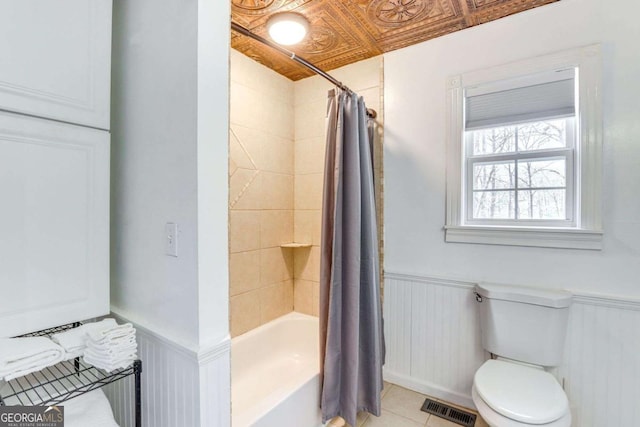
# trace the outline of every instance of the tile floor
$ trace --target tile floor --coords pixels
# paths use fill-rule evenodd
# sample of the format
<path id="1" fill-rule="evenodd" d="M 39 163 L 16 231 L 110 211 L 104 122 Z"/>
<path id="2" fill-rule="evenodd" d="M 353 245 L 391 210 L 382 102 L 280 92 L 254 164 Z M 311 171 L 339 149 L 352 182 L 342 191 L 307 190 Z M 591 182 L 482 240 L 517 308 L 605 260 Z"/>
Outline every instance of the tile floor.
<path id="1" fill-rule="evenodd" d="M 459 425 L 419 410 L 427 396 L 389 383 L 385 383 L 385 387 L 382 393 L 382 413 L 380 417 L 377 417 L 364 413 L 359 414 L 356 427 L 460 427 Z M 478 416 L 476 420 L 475 427 L 488 427 L 485 421 Z M 466 411 L 477 413 L 466 408 L 460 408 Z"/>

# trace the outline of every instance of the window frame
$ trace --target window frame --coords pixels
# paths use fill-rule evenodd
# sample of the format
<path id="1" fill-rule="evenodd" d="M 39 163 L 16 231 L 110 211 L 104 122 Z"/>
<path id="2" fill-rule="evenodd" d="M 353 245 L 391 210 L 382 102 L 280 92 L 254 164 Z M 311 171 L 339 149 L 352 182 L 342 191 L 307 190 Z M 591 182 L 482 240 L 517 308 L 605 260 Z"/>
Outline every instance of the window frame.
<path id="1" fill-rule="evenodd" d="M 591 45 L 533 58 L 450 77 L 447 82 L 447 156 L 445 241 L 455 243 L 471 243 L 598 250 L 602 249 L 601 193 L 602 137 L 601 96 L 601 45 Z M 575 201 L 571 208 L 574 214 L 571 222 L 526 221 L 499 221 L 493 222 L 468 220 L 466 209 L 469 204 L 465 198 L 467 185 L 466 142 L 464 128 L 464 99 L 465 89 L 534 74 L 575 67 L 578 81 L 577 90 L 579 102 L 576 109 L 576 130 L 573 155 L 567 157 L 567 169 L 572 166 L 574 178 L 572 189 Z"/>

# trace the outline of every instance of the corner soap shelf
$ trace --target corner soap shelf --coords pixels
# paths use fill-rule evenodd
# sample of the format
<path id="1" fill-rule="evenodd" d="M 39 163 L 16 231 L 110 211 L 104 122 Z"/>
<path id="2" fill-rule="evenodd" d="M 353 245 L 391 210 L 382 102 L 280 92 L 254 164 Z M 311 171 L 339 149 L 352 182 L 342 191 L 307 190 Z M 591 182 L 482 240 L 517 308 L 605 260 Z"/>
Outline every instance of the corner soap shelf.
<path id="1" fill-rule="evenodd" d="M 312 247 L 312 244 L 310 243 L 303 243 L 291 242 L 293 243 L 289 243 L 281 244 L 280 247 L 283 248 L 308 248 Z"/>
<path id="2" fill-rule="evenodd" d="M 132 375 L 135 377 L 135 427 L 141 427 L 141 380 L 142 364 L 140 360 L 134 361 L 132 365 L 126 368 L 116 370 L 109 373 L 84 362 L 79 357 L 47 367 L 39 371 L 7 382 L 0 380 L 0 406 L 13 406 L 17 405 L 30 406 L 40 405 L 47 406 L 59 405 L 68 400 Z M 34 337 L 38 336 L 49 337 L 54 334 L 80 326 L 80 323 L 74 323 L 19 336 L 22 337 Z"/>

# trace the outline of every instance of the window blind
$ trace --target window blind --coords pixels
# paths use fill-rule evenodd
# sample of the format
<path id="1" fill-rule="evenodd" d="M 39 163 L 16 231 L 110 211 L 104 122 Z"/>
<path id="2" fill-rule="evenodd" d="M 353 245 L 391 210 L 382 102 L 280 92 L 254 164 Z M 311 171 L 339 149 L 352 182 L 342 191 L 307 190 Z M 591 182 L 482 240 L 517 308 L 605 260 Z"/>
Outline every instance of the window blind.
<path id="1" fill-rule="evenodd" d="M 559 80 L 489 92 L 480 90 L 468 92 L 465 98 L 465 129 L 470 130 L 524 122 L 571 116 L 575 115 L 575 79 L 572 77 Z"/>

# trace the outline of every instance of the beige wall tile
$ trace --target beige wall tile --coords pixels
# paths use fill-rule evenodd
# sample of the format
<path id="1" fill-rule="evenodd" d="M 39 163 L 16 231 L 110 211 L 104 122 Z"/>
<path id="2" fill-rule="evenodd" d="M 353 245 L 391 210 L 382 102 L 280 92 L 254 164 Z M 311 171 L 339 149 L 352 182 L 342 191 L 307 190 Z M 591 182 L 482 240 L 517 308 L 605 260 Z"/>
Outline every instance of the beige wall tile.
<path id="1" fill-rule="evenodd" d="M 315 246 L 320 246 L 321 240 L 321 210 L 296 210 L 294 213 L 294 241 L 302 243 L 310 243 Z"/>
<path id="2" fill-rule="evenodd" d="M 260 325 L 260 306 L 259 291 L 257 290 L 230 297 L 230 314 L 231 336 L 234 337 L 250 330 Z"/>
<path id="3" fill-rule="evenodd" d="M 291 119 L 294 115 L 293 106 L 286 104 L 277 102 L 273 102 L 269 99 L 261 101 L 264 105 L 260 112 L 261 125 L 260 129 L 265 131 L 267 133 L 291 140 L 294 140 L 294 123 Z"/>
<path id="4" fill-rule="evenodd" d="M 260 161 L 262 146 L 262 142 L 264 138 L 264 133 L 257 130 L 238 125 L 231 126 L 230 157 L 235 160 L 239 157 L 240 162 L 237 161 L 239 167 L 251 169 L 260 169 Z"/>
<path id="5" fill-rule="evenodd" d="M 230 73 L 231 87 L 238 84 L 252 88 L 261 92 L 266 95 L 285 103 L 293 104 L 293 90 L 294 82 L 263 65 L 253 60 L 232 48 L 230 54 Z"/>
<path id="6" fill-rule="evenodd" d="M 319 210 L 315 211 L 311 211 L 312 221 L 312 244 L 315 246 L 321 246 L 322 217 L 322 212 Z"/>
<path id="7" fill-rule="evenodd" d="M 294 279 L 303 279 L 303 275 L 311 257 L 311 247 L 303 247 L 295 249 L 294 260 Z"/>
<path id="8" fill-rule="evenodd" d="M 261 223 L 260 211 L 250 210 L 231 210 L 229 213 L 229 249 L 231 253 L 235 253 L 260 249 Z"/>
<path id="9" fill-rule="evenodd" d="M 293 309 L 293 285 L 291 280 L 290 280 L 271 285 L 260 289 L 260 322 L 263 324 L 292 311 Z"/>
<path id="10" fill-rule="evenodd" d="M 237 164 L 235 163 L 231 157 L 230 156 L 228 164 L 229 170 L 229 176 L 232 176 L 238 168 Z"/>
<path id="11" fill-rule="evenodd" d="M 259 129 L 236 125 L 232 125 L 232 134 L 236 137 L 237 143 L 243 150 L 241 154 L 246 152 L 245 156 L 251 159 L 252 166 L 260 170 L 279 173 L 292 174 L 294 165 L 294 151 L 293 140 L 290 138 L 284 138 Z M 230 150 L 233 157 L 235 152 L 231 151 L 234 145 L 230 145 Z"/>
<path id="12" fill-rule="evenodd" d="M 294 214 L 294 241 L 300 243 L 312 243 L 313 233 L 313 212 L 317 211 L 304 210 L 296 210 Z"/>
<path id="13" fill-rule="evenodd" d="M 288 280 L 293 279 L 293 252 L 289 249 L 283 249 L 279 247 L 260 249 L 260 283 L 262 287 Z"/>
<path id="14" fill-rule="evenodd" d="M 319 315 L 319 309 L 320 305 L 319 300 L 319 292 L 320 286 L 319 282 L 311 282 L 313 283 L 312 288 L 312 315 L 318 317 Z"/>
<path id="15" fill-rule="evenodd" d="M 322 206 L 323 174 L 319 173 L 318 174 L 300 175 L 296 175 L 295 180 L 295 209 L 310 210 L 320 210 Z"/>
<path id="16" fill-rule="evenodd" d="M 283 292 L 284 299 L 283 300 L 285 314 L 294 311 L 294 279 L 289 280 L 285 281 L 282 285 L 284 289 Z"/>
<path id="17" fill-rule="evenodd" d="M 250 251 L 230 254 L 229 269 L 230 295 L 237 295 L 260 287 L 260 250 Z"/>
<path id="18" fill-rule="evenodd" d="M 268 209 L 289 210 L 293 209 L 294 183 L 293 175 L 289 175 L 266 172 L 261 172 L 262 178 L 262 209 Z"/>
<path id="19" fill-rule="evenodd" d="M 260 158 L 261 162 L 259 166 L 262 170 L 285 174 L 293 174 L 294 168 L 294 145 L 293 140 L 288 140 L 277 137 L 273 137 L 269 138 L 266 138 L 262 147 Z"/>
<path id="20" fill-rule="evenodd" d="M 301 248 L 296 250 L 294 261 L 294 277 L 297 279 L 303 279 L 318 282 L 319 280 L 320 266 L 320 246 L 314 246 L 310 248 Z"/>
<path id="21" fill-rule="evenodd" d="M 293 241 L 293 226 L 294 214 L 293 210 L 264 210 L 260 212 L 260 248 L 278 247 L 284 243 L 289 243 Z"/>
<path id="22" fill-rule="evenodd" d="M 294 152 L 293 138 L 285 138 L 266 132 L 262 130 L 238 125 L 233 125 L 231 134 L 232 136 L 229 148 L 232 159 L 239 157 L 243 163 L 237 162 L 239 167 L 258 169 L 263 171 L 289 174 L 293 174 Z"/>
<path id="23" fill-rule="evenodd" d="M 239 53 L 232 50 L 231 56 L 230 171 L 230 291 L 234 298 L 234 315 L 231 320 L 232 331 L 237 334 L 259 325 L 262 312 L 266 320 L 293 309 L 293 252 L 289 249 L 283 251 L 278 245 L 293 241 L 293 201 L 294 193 L 293 178 L 295 149 L 293 141 L 294 129 L 294 115 L 293 111 L 294 83 Z M 250 296 L 260 303 L 258 309 L 242 303 Z M 250 322 L 244 321 L 238 313 L 243 309 L 251 310 Z M 256 290 L 261 286 L 270 286 L 270 292 Z"/>
<path id="24" fill-rule="evenodd" d="M 326 100 L 328 91 L 334 88 L 333 84 L 318 76 L 313 76 L 294 82 L 294 106 L 311 102 L 313 100 Z"/>
<path id="25" fill-rule="evenodd" d="M 237 169 L 230 179 L 230 187 L 229 191 L 230 199 L 230 209 L 260 209 L 262 202 L 262 174 L 258 171 L 243 169 Z"/>
<path id="26" fill-rule="evenodd" d="M 323 173 L 324 171 L 325 151 L 326 141 L 324 137 L 316 137 L 308 139 L 298 140 L 295 143 L 295 173 L 298 174 Z"/>
<path id="27" fill-rule="evenodd" d="M 231 51 L 231 113 L 230 118 L 232 134 L 230 145 L 230 249 L 232 256 L 230 263 L 230 274 L 232 293 L 235 302 L 232 308 L 232 333 L 237 334 L 289 311 L 294 304 L 303 311 L 317 316 L 319 304 L 319 255 L 325 138 L 325 122 L 327 91 L 333 87 L 318 76 L 293 82 L 237 52 Z M 377 57 L 336 70 L 337 75 L 365 97 L 368 107 L 379 109 L 382 57 Z M 240 304 L 239 296 L 249 300 L 251 296 L 259 302 L 260 310 L 253 309 L 248 321 L 237 314 L 241 307 L 247 309 L 248 304 Z M 307 249 L 281 249 L 277 245 L 291 241 L 312 243 L 315 247 Z M 290 279 L 295 276 L 296 287 Z M 256 218 L 259 214 L 257 233 Z"/>
<path id="28" fill-rule="evenodd" d="M 254 128 L 258 126 L 257 118 L 260 114 L 261 107 L 260 103 L 255 102 L 255 99 L 260 98 L 259 92 L 247 86 L 239 84 L 230 85 L 230 90 L 229 94 L 230 100 L 230 116 L 229 120 L 231 125 L 239 125 L 247 127 Z"/>
<path id="29" fill-rule="evenodd" d="M 313 297 L 313 282 L 299 279 L 294 279 L 294 310 L 301 313 L 312 315 Z"/>
<path id="30" fill-rule="evenodd" d="M 237 130 L 242 129 L 242 128 L 238 126 L 235 132 L 233 126 L 230 130 L 229 151 L 229 157 L 239 168 L 255 170 L 257 167 L 254 161 L 255 153 L 250 153 L 249 149 L 245 147 L 245 143 L 241 141 L 237 135 Z"/>
<path id="31" fill-rule="evenodd" d="M 265 95 L 264 91 L 257 90 L 240 84 L 235 84 L 230 87 L 230 124 L 242 126 L 252 129 L 256 129 L 268 134 L 275 135 L 292 140 L 294 135 L 293 110 L 293 106 L 275 98 Z"/>
<path id="32" fill-rule="evenodd" d="M 296 105 L 294 112 L 295 120 L 295 130 L 294 135 L 296 141 L 316 137 L 324 137 L 326 131 L 325 126 L 327 100 L 326 95 L 322 98 L 318 99 L 310 99 L 309 102 Z"/>

